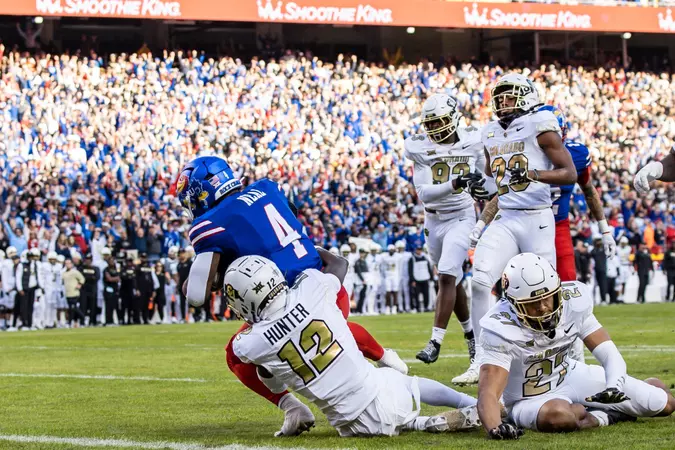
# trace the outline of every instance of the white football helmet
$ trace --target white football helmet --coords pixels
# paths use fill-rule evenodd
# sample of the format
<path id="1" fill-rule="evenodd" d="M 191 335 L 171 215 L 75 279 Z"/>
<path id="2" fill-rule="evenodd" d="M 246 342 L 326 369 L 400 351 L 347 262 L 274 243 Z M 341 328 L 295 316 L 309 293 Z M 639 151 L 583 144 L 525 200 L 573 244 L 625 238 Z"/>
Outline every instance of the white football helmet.
<path id="1" fill-rule="evenodd" d="M 339 256 L 339 249 L 336 247 L 331 247 L 329 250 L 329 251 L 331 254 Z"/>
<path id="2" fill-rule="evenodd" d="M 340 248 L 340 252 L 345 256 L 349 255 L 351 252 L 351 247 L 347 244 L 343 244 Z"/>
<path id="3" fill-rule="evenodd" d="M 502 276 L 501 282 L 504 295 L 510 303 L 521 323 L 528 328 L 538 332 L 547 332 L 556 328 L 562 311 L 561 292 L 561 281 L 556 271 L 548 261 L 532 253 L 522 253 L 512 258 L 507 264 Z M 537 312 L 536 303 L 540 303 L 553 296 L 553 305 Z"/>
<path id="4" fill-rule="evenodd" d="M 404 251 L 406 247 L 406 244 L 404 240 L 400 240 L 395 243 L 395 245 L 396 249 L 400 251 L 402 250 Z"/>
<path id="5" fill-rule="evenodd" d="M 371 253 L 376 254 L 377 254 L 381 253 L 382 249 L 382 248 L 379 243 L 374 242 L 372 243 L 371 244 L 370 249 Z"/>
<path id="6" fill-rule="evenodd" d="M 521 114 L 529 112 L 533 108 L 541 103 L 539 94 L 533 82 L 528 78 L 521 74 L 512 73 L 504 76 L 499 79 L 491 91 L 491 105 L 494 113 L 501 119 L 508 119 L 509 116 L 516 117 Z M 509 98 L 514 100 L 508 103 Z"/>
<path id="7" fill-rule="evenodd" d="M 390 252 L 392 253 L 396 251 L 396 246 L 392 244 L 389 244 L 387 248 L 388 252 Z"/>
<path id="8" fill-rule="evenodd" d="M 430 140 L 436 143 L 442 143 L 453 134 L 457 129 L 461 115 L 458 110 L 458 105 L 455 99 L 445 94 L 434 94 L 424 102 L 421 115 L 422 116 L 421 123 L 424 130 Z"/>
<path id="9" fill-rule="evenodd" d="M 243 318 L 250 323 L 256 323 L 263 319 L 263 314 L 280 295 L 288 290 L 288 285 L 283 275 L 274 262 L 261 256 L 247 256 L 236 259 L 229 267 L 224 275 L 224 293 L 229 305 Z"/>
<path id="10" fill-rule="evenodd" d="M 57 257 L 57 261 L 62 264 L 65 262 L 65 256 L 61 255 L 58 255 Z"/>
<path id="11" fill-rule="evenodd" d="M 56 252 L 52 251 L 50 251 L 47 255 L 48 262 L 49 261 L 56 261 L 58 256 Z"/>
<path id="12" fill-rule="evenodd" d="M 17 255 L 17 249 L 13 246 L 11 246 L 6 249 L 6 256 L 9 260 Z"/>

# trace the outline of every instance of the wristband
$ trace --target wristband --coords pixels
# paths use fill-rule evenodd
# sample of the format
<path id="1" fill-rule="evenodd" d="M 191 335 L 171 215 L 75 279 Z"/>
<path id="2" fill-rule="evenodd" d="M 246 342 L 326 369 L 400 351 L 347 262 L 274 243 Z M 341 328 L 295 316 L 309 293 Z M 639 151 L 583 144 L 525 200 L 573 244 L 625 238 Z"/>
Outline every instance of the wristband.
<path id="1" fill-rule="evenodd" d="M 539 174 L 537 169 L 533 169 L 534 179 L 534 181 L 539 181 Z"/>
<path id="2" fill-rule="evenodd" d="M 603 234 L 611 232 L 609 227 L 606 219 L 603 219 L 598 222 L 600 232 Z"/>

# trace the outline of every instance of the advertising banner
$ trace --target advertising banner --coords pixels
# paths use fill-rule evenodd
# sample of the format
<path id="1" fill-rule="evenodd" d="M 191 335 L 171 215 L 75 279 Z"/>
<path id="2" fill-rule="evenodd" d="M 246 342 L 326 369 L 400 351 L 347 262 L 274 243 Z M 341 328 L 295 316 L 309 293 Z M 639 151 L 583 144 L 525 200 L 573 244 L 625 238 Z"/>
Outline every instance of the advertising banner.
<path id="1" fill-rule="evenodd" d="M 258 0 L 8 0 L 0 3 L 0 15 L 60 16 L 189 20 L 209 20 L 350 25 L 374 25 L 467 28 L 482 28 L 577 31 L 675 33 L 675 22 L 671 8 L 616 6 L 564 5 L 528 3 L 493 3 L 434 0 Z"/>

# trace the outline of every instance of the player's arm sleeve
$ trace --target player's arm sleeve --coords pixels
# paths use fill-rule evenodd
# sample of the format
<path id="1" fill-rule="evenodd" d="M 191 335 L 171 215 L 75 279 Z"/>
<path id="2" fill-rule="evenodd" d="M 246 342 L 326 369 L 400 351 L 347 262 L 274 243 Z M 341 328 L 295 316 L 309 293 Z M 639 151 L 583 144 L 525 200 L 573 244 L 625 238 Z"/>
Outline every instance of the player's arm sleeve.
<path id="1" fill-rule="evenodd" d="M 450 178 L 448 182 L 438 184 L 427 183 L 430 180 L 424 180 L 423 177 L 424 171 L 430 170 L 429 168 L 416 162 L 414 165 L 413 182 L 419 199 L 424 203 L 434 202 L 454 193 L 453 183 Z"/>
<path id="2" fill-rule="evenodd" d="M 492 365 L 500 367 L 508 371 L 510 370 L 512 360 L 513 360 L 513 344 L 505 340 L 500 336 L 485 329 L 482 330 L 479 340 L 479 344 L 483 351 L 482 356 L 479 362 L 481 366 L 484 365 Z"/>
<path id="3" fill-rule="evenodd" d="M 627 373 L 627 366 L 623 358 L 618 349 L 612 340 L 606 340 L 595 347 L 592 352 L 593 356 L 600 362 L 605 371 L 606 386 L 609 388 L 616 388 L 622 391 Z"/>
<path id="4" fill-rule="evenodd" d="M 197 307 L 201 306 L 209 297 L 211 293 L 211 286 L 215 277 L 219 264 L 220 255 L 216 253 L 208 252 L 198 254 L 190 269 L 188 280 L 187 293 L 187 298 L 190 304 Z"/>

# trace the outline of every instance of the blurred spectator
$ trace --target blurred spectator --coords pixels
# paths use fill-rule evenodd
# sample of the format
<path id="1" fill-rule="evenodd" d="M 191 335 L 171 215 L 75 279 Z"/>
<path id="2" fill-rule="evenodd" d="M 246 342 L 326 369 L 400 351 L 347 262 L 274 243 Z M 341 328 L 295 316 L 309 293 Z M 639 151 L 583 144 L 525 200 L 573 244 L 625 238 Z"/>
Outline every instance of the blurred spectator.
<path id="1" fill-rule="evenodd" d="M 638 296 L 637 301 L 641 303 L 645 303 L 645 294 L 647 286 L 650 281 L 650 277 L 653 271 L 653 263 L 648 248 L 645 244 L 641 244 L 639 250 L 635 256 L 635 267 L 639 277 Z"/>

